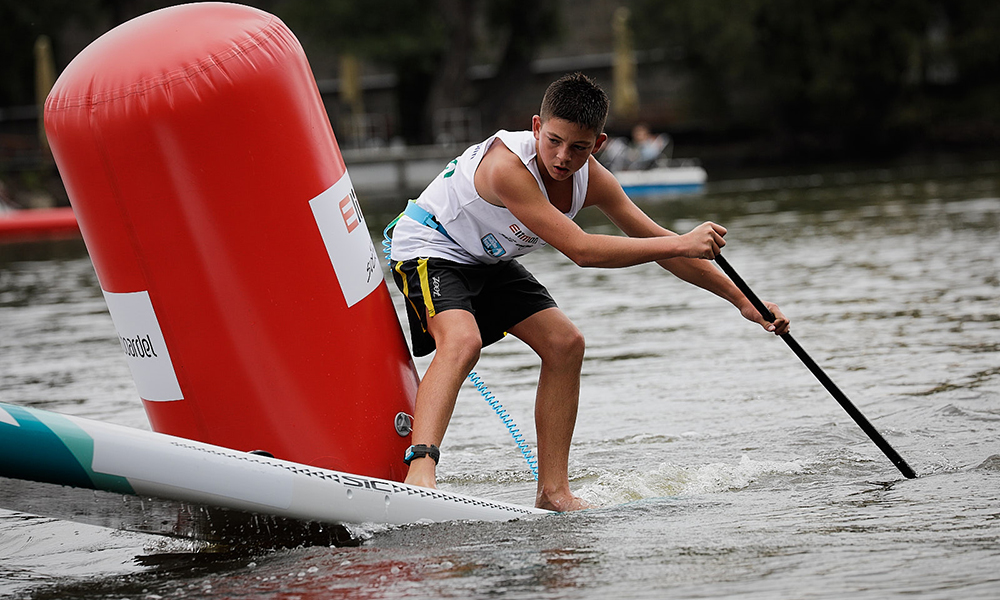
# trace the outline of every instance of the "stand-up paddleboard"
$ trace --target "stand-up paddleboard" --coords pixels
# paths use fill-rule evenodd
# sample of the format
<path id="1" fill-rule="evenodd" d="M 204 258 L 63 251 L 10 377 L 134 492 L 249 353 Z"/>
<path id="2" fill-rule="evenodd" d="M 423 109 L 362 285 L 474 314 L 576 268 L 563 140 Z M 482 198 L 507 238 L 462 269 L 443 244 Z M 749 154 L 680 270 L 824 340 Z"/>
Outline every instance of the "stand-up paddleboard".
<path id="1" fill-rule="evenodd" d="M 338 524 L 378 523 L 394 525 L 455 520 L 501 521 L 550 512 L 403 484 L 393 481 L 339 472 L 219 447 L 182 438 L 35 409 L 0 403 L 0 476 L 147 497 L 153 497 L 298 520 Z"/>

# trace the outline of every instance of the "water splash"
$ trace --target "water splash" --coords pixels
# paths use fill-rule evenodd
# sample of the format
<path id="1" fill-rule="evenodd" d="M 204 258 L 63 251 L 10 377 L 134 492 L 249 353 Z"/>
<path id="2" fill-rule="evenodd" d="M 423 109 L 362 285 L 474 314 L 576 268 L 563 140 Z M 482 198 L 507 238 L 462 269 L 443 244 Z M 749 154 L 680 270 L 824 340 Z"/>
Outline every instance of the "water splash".
<path id="1" fill-rule="evenodd" d="M 661 464 L 653 471 L 606 472 L 600 475 L 595 482 L 584 485 L 577 494 L 596 506 L 607 506 L 649 498 L 698 495 L 728 492 L 746 488 L 762 476 L 769 475 L 792 475 L 804 472 L 804 468 L 799 461 L 755 461 L 744 455 L 738 464 L 715 463 L 698 466 L 684 466 L 666 463 Z"/>
<path id="2" fill-rule="evenodd" d="M 990 456 L 975 468 L 978 470 L 993 471 L 1000 471 L 1000 454 L 995 454 Z"/>

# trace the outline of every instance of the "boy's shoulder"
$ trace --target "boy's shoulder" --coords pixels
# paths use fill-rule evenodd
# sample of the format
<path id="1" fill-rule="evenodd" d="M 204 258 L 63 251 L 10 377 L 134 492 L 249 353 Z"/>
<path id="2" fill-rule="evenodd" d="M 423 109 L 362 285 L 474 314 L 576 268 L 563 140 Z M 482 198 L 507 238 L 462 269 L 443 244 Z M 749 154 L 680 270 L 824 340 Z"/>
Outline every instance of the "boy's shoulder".
<path id="1" fill-rule="evenodd" d="M 530 159 L 535 153 L 535 139 L 533 134 L 530 130 L 524 131 L 516 131 L 498 130 L 488 141 L 487 154 L 498 146 L 506 148 L 509 152 L 500 154 L 510 155 L 523 163 Z M 495 158 L 497 153 L 493 152 Z"/>
<path id="2" fill-rule="evenodd" d="M 588 161 L 588 183 L 584 206 L 601 206 L 615 202 L 628 201 L 628 198 L 615 176 L 592 155 Z"/>
<path id="3" fill-rule="evenodd" d="M 485 168 L 489 170 L 498 168 L 503 170 L 512 169 L 529 173 L 528 169 L 518 152 L 519 147 L 510 148 L 521 140 L 512 140 L 510 137 L 497 135 L 494 140 L 485 151 L 482 159 L 477 168 L 477 173 Z"/>
<path id="4" fill-rule="evenodd" d="M 482 198 L 488 202 L 501 206 L 506 205 L 501 198 L 516 195 L 532 194 L 538 191 L 538 186 L 531 172 L 519 156 L 498 136 L 495 141 L 486 150 L 476 169 L 474 180 L 477 191 Z"/>

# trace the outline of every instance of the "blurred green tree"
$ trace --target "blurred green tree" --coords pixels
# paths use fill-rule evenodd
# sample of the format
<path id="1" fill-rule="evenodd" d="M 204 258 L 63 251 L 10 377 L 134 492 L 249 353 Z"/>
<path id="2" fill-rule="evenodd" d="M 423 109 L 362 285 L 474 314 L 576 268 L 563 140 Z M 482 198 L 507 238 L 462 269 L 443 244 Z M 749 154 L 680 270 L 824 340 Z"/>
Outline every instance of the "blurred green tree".
<path id="1" fill-rule="evenodd" d="M 695 81 L 692 108 L 722 134 L 745 129 L 768 134 L 779 155 L 804 152 L 813 156 L 889 149 L 925 135 L 949 105 L 971 107 L 971 97 L 982 95 L 976 114 L 989 120 L 996 107 L 985 99 L 997 99 L 998 54 L 996 40 L 1000 38 L 1000 4 L 986 0 L 885 0 L 879 3 L 862 0 L 633 0 L 638 41 L 648 47 L 675 45 L 682 49 L 682 60 Z"/>
<path id="2" fill-rule="evenodd" d="M 298 35 L 308 39 L 313 46 L 340 54 L 351 54 L 367 60 L 389 66 L 397 77 L 397 99 L 402 136 L 412 141 L 426 141 L 427 131 L 424 116 L 434 75 L 448 46 L 449 23 L 423 3 L 400 0 L 368 0 L 362 3 L 351 0 L 282 0 L 277 8 L 279 15 Z"/>
<path id="3" fill-rule="evenodd" d="M 34 45 L 39 36 L 46 35 L 53 41 L 57 71 L 61 71 L 73 57 L 95 38 L 117 25 L 137 16 L 168 6 L 183 3 L 181 0 L 0 0 L 0 64 L 0 107 L 34 104 Z M 266 9 L 277 0 L 243 0 L 247 4 Z"/>
<path id="4" fill-rule="evenodd" d="M 530 73 L 530 64 L 542 44 L 553 41 L 558 31 L 558 0 L 538 0 L 527 7 L 523 0 L 436 0 L 430 4 L 401 0 L 241 0 L 247 4 L 275 13 L 293 29 L 314 56 L 324 53 L 349 54 L 389 68 L 395 74 L 399 133 L 412 144 L 434 141 L 433 114 L 443 108 L 479 106 L 487 125 L 491 125 L 518 83 Z M 0 47 L 4 60 L 0 62 L 0 106 L 34 104 L 34 42 L 40 34 L 49 35 L 54 41 L 58 71 L 89 41 L 87 31 L 94 37 L 131 18 L 184 0 L 0 0 Z M 474 89 L 469 80 L 469 66 L 484 44 L 493 44 L 488 53 L 497 61 L 490 81 Z M 74 40 L 80 47 L 67 48 L 67 29 L 75 29 Z"/>
<path id="5" fill-rule="evenodd" d="M 930 29 L 922 57 L 925 77 L 929 89 L 928 110 L 921 114 L 934 137 L 964 141 L 971 137 L 995 147 L 1000 141 L 1000 4 L 994 0 L 953 0 L 937 4 L 937 27 Z"/>
<path id="6" fill-rule="evenodd" d="M 482 112 L 488 128 L 496 129 L 501 126 L 511 126 L 499 120 L 512 93 L 532 78 L 531 64 L 542 47 L 559 40 L 562 33 L 562 23 L 559 4 L 556 0 L 536 0 L 527 7 L 524 0 L 488 0 L 485 10 L 486 24 L 494 38 L 503 40 L 493 76 L 481 87 L 481 95 L 475 102 Z"/>
<path id="7" fill-rule="evenodd" d="M 0 106 L 14 106 L 35 104 L 35 89 L 34 84 L 35 62 L 33 49 L 38 36 L 47 35 L 58 45 L 57 34 L 70 22 L 76 18 L 90 22 L 98 15 L 97 0 L 47 0 L 40 2 L 26 2 L 22 0 L 0 0 L 0 57 Z"/>
<path id="8" fill-rule="evenodd" d="M 439 109 L 479 105 L 489 124 L 511 92 L 510 80 L 524 76 L 540 45 L 551 40 L 558 29 L 556 0 L 538 0 L 527 7 L 522 0 L 436 0 L 432 3 L 420 3 L 407 0 L 372 0 L 362 3 L 351 0 L 279 0 L 275 8 L 292 29 L 308 39 L 310 43 L 340 53 L 351 53 L 370 62 L 388 66 L 397 76 L 397 99 L 400 133 L 410 143 L 428 143 L 434 141 L 433 116 Z M 480 97 L 470 84 L 469 68 L 477 49 L 476 20 L 482 21 L 493 37 L 503 41 L 492 85 L 487 83 Z"/>

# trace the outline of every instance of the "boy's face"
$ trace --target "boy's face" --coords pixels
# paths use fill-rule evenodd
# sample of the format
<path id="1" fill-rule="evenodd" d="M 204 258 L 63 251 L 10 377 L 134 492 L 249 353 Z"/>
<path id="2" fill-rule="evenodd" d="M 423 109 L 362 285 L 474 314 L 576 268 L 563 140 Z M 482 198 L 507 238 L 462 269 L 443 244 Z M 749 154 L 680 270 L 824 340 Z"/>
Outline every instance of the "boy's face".
<path id="1" fill-rule="evenodd" d="M 600 149 L 607 137 L 604 133 L 598 135 L 590 129 L 560 118 L 552 117 L 544 121 L 536 114 L 532 121 L 532 128 L 537 144 L 537 155 L 549 177 L 557 181 L 564 181 L 585 165 L 591 155 Z"/>

